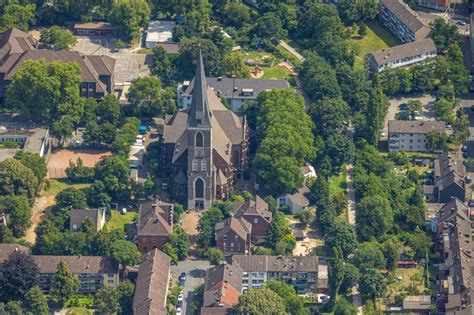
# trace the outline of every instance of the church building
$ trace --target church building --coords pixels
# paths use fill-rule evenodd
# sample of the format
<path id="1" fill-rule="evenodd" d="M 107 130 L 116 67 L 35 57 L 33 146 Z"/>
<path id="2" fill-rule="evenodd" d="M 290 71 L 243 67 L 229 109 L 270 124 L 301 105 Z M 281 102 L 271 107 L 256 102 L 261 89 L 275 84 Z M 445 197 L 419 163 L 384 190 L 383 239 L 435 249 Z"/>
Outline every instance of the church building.
<path id="1" fill-rule="evenodd" d="M 191 105 L 187 111 L 180 111 L 174 115 L 166 115 L 163 131 L 163 143 L 162 160 L 165 169 L 170 171 L 168 182 L 173 198 L 187 204 L 188 209 L 204 209 L 209 208 L 213 200 L 227 200 L 229 191 L 232 187 L 235 177 L 240 178 L 247 166 L 247 154 L 249 133 L 245 117 L 239 117 L 225 107 L 211 88 L 207 85 L 201 52 L 198 59 Z"/>

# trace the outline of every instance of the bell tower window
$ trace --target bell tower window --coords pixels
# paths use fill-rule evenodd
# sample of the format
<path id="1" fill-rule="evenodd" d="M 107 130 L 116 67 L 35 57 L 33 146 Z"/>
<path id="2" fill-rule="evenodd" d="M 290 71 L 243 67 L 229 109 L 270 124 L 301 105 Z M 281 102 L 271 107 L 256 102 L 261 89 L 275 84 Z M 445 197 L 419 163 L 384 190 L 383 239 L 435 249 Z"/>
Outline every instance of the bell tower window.
<path id="1" fill-rule="evenodd" d="M 204 185 L 205 187 L 204 181 L 200 178 L 198 178 L 195 182 L 195 198 L 204 198 Z"/>

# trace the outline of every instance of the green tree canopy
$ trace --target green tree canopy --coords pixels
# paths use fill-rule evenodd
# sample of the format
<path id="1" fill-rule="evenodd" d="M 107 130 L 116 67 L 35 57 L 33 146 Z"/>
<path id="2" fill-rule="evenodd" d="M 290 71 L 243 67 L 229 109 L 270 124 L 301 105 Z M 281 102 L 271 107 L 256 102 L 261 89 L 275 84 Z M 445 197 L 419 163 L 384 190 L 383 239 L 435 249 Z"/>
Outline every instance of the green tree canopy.
<path id="1" fill-rule="evenodd" d="M 110 248 L 110 257 L 114 259 L 118 263 L 122 265 L 123 270 L 125 270 L 126 266 L 133 266 L 138 263 L 141 255 L 138 251 L 136 246 L 132 242 L 123 240 L 119 240 L 114 242 Z"/>
<path id="2" fill-rule="evenodd" d="M 363 299 L 366 300 L 370 300 L 375 301 L 376 298 L 381 297 L 384 293 L 386 289 L 385 279 L 381 273 L 376 269 L 368 268 L 370 269 L 364 269 L 361 273 L 359 285 L 359 290 Z"/>
<path id="3" fill-rule="evenodd" d="M 36 4 L 28 4 L 22 5 L 17 1 L 6 1 L 7 5 L 3 7 L 2 13 L 0 16 L 0 32 L 4 32 L 12 28 L 17 28 L 23 31 L 28 31 L 30 26 L 35 23 L 35 16 Z"/>
<path id="4" fill-rule="evenodd" d="M 9 215 L 8 225 L 12 231 L 14 236 L 17 237 L 23 236 L 28 227 L 31 225 L 31 220 L 32 212 L 30 207 L 29 200 L 24 196 L 0 196 L 0 213 L 4 212 Z"/>
<path id="5" fill-rule="evenodd" d="M 344 257 L 347 257 L 357 246 L 357 241 L 355 232 L 353 228 L 345 221 L 336 220 L 328 229 L 325 235 L 325 246 L 328 248 L 340 248 Z"/>
<path id="6" fill-rule="evenodd" d="M 286 309 L 284 301 L 278 294 L 269 288 L 264 287 L 257 289 L 250 289 L 241 295 L 240 295 L 238 304 L 236 308 L 240 314 L 286 314 Z"/>
<path id="7" fill-rule="evenodd" d="M 105 191 L 113 196 L 116 195 L 126 189 L 126 186 L 128 182 L 128 178 L 129 168 L 127 162 L 123 159 L 119 157 L 115 156 L 111 156 L 101 160 L 96 164 L 95 169 L 95 179 L 103 182 Z"/>
<path id="8" fill-rule="evenodd" d="M 57 266 L 57 271 L 53 278 L 53 284 L 50 293 L 51 298 L 58 304 L 62 305 L 78 292 L 79 286 L 79 281 L 77 277 L 70 271 L 68 265 L 64 261 L 60 261 Z"/>
<path id="9" fill-rule="evenodd" d="M 38 186 L 38 182 L 32 170 L 16 159 L 10 158 L 0 162 L 0 195 L 18 195 L 27 197 L 31 202 L 34 198 L 36 194 Z"/>
<path id="10" fill-rule="evenodd" d="M 4 302 L 6 301 L 19 299 L 34 286 L 38 284 L 39 278 L 39 269 L 37 265 L 29 255 L 19 251 L 15 251 L 9 255 L 7 259 L 0 265 L 0 286 L 3 290 L 0 290 L 0 301 Z"/>
<path id="11" fill-rule="evenodd" d="M 70 50 L 77 42 L 76 38 L 71 31 L 62 28 L 58 26 L 53 26 L 49 28 L 45 28 L 41 30 L 40 41 L 41 43 L 46 45 L 56 50 Z"/>
<path id="12" fill-rule="evenodd" d="M 160 115 L 167 113 L 171 114 L 176 111 L 176 107 L 174 103 L 174 95 L 166 94 L 161 87 L 161 81 L 158 77 L 147 76 L 149 77 L 138 78 L 132 81 L 127 97 L 130 103 L 132 104 L 134 111 L 137 115 L 146 117 Z M 173 99 L 172 103 L 164 97 Z"/>
<path id="13" fill-rule="evenodd" d="M 26 311 L 30 312 L 36 315 L 48 315 L 50 314 L 46 296 L 45 295 L 39 286 L 36 285 L 31 288 L 28 291 L 25 295 L 23 300 L 23 304 Z"/>
<path id="14" fill-rule="evenodd" d="M 373 195 L 361 199 L 356 208 L 356 220 L 358 223 L 356 227 L 358 238 L 361 240 L 370 240 L 371 238 L 380 239 L 392 227 L 393 219 L 393 214 L 389 203 L 383 196 Z"/>
<path id="15" fill-rule="evenodd" d="M 109 17 L 110 21 L 114 26 L 116 32 L 126 40 L 130 41 L 138 39 L 140 34 L 140 28 L 145 26 L 148 21 L 149 21 L 151 12 L 147 1 L 143 0 L 118 0 L 113 3 Z"/>
<path id="16" fill-rule="evenodd" d="M 304 299 L 296 294 L 294 287 L 284 282 L 278 281 L 267 281 L 264 285 L 264 287 L 269 289 L 273 291 L 279 295 L 283 300 L 286 307 L 286 311 L 288 314 L 303 315 L 309 315 L 310 311 L 305 307 L 304 303 Z"/>
<path id="17" fill-rule="evenodd" d="M 116 288 L 106 286 L 97 292 L 94 297 L 94 304 L 95 306 L 101 314 L 115 314 L 119 310 L 119 306 L 120 294 Z"/>
<path id="18" fill-rule="evenodd" d="M 44 157 L 40 157 L 38 154 L 29 152 L 24 150 L 21 150 L 16 153 L 14 157 L 15 159 L 20 161 L 24 165 L 32 170 L 38 182 L 38 186 L 40 186 L 47 174 L 47 165 Z"/>
<path id="19" fill-rule="evenodd" d="M 354 252 L 352 260 L 353 264 L 359 268 L 359 270 L 370 268 L 380 269 L 385 267 L 386 262 L 383 254 L 378 245 L 373 243 L 366 242 L 364 243 L 360 243 L 358 247 Z"/>
<path id="20" fill-rule="evenodd" d="M 224 15 L 224 21 L 227 25 L 232 26 L 239 28 L 250 20 L 250 11 L 249 7 L 241 2 L 228 2 L 224 7 L 223 13 Z"/>

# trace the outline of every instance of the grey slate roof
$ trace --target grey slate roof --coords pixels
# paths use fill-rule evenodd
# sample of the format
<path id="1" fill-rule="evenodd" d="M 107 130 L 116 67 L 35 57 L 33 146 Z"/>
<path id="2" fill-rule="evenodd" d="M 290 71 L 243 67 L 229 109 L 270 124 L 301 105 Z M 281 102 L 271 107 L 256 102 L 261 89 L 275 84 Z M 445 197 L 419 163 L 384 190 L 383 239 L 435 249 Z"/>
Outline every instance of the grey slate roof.
<path id="1" fill-rule="evenodd" d="M 192 102 L 190 108 L 188 118 L 188 125 L 191 127 L 207 128 L 211 128 L 211 112 L 209 108 L 209 102 L 207 94 L 207 86 L 201 49 L 199 55 L 196 72 L 195 83 L 195 88 L 193 94 Z"/>
<path id="2" fill-rule="evenodd" d="M 270 222 L 272 218 L 272 214 L 271 211 L 268 211 L 268 204 L 262 199 L 257 194 L 254 198 L 244 203 L 236 202 L 234 204 L 234 215 L 236 218 L 240 218 L 244 215 L 253 215 L 261 217 L 268 222 Z"/>
<path id="3" fill-rule="evenodd" d="M 267 90 L 276 89 L 284 89 L 290 87 L 289 83 L 285 80 L 250 79 L 208 77 L 207 82 L 208 86 L 212 88 L 219 97 L 223 97 L 229 99 L 239 98 L 240 99 L 256 99 L 259 93 Z M 192 96 L 192 92 L 194 88 L 194 79 L 193 79 L 181 96 Z M 246 96 L 242 94 L 242 89 L 253 89 L 253 94 Z M 234 92 L 234 86 L 238 90 Z"/>
<path id="4" fill-rule="evenodd" d="M 80 228 L 82 224 L 86 218 L 90 218 L 96 229 L 97 229 L 98 218 L 102 217 L 102 213 L 106 210 L 101 208 L 99 209 L 72 209 L 70 212 L 70 230 L 80 229 Z M 76 226 L 75 228 L 73 227 Z"/>
<path id="5" fill-rule="evenodd" d="M 427 38 L 408 43 L 385 49 L 381 51 L 373 52 L 370 55 L 371 60 L 375 61 L 377 65 L 393 62 L 405 58 L 414 57 L 421 54 L 438 50 L 434 42 L 431 38 Z"/>
<path id="6" fill-rule="evenodd" d="M 136 315 L 146 315 L 150 314 L 157 315 L 166 315 L 166 301 L 169 284 L 170 267 L 171 259 L 165 254 L 157 249 L 155 249 L 143 255 L 140 265 L 137 279 L 133 302 L 133 313 Z"/>
<path id="7" fill-rule="evenodd" d="M 278 272 L 317 272 L 318 268 L 318 256 L 277 256 L 255 255 L 251 256 L 245 255 L 233 255 L 232 260 L 236 263 L 241 266 L 243 270 L 248 272 L 253 271 Z"/>
<path id="8" fill-rule="evenodd" d="M 172 232 L 172 221 L 173 223 L 172 209 L 173 205 L 166 203 L 162 202 L 160 200 L 156 200 L 152 201 L 148 201 L 140 205 L 138 227 L 137 236 L 169 236 Z"/>
<path id="9" fill-rule="evenodd" d="M 435 130 L 443 132 L 445 129 L 445 122 L 441 121 L 419 121 L 397 120 L 392 120 L 388 122 L 388 130 L 389 134 L 392 133 L 407 133 L 426 134 L 430 132 Z"/>
<path id="10" fill-rule="evenodd" d="M 236 218 L 235 217 L 231 217 L 226 219 L 221 222 L 217 223 L 215 227 L 216 239 L 219 239 L 225 234 L 232 230 L 243 239 L 246 240 L 248 235 L 250 235 L 251 231 L 251 224 L 245 220 Z"/>
<path id="11" fill-rule="evenodd" d="M 421 29 L 426 27 L 417 16 L 415 12 L 409 8 L 407 4 L 404 3 L 400 0 L 380 0 L 380 4 L 384 6 L 389 10 L 413 32 L 416 33 Z"/>
<path id="12" fill-rule="evenodd" d="M 41 273 L 55 273 L 57 270 L 57 266 L 60 261 L 64 261 L 68 266 L 71 272 L 75 274 L 99 274 L 118 273 L 118 264 L 112 259 L 108 257 L 94 256 L 59 256 L 37 255 L 32 256 L 32 257 L 39 268 Z"/>
<path id="13" fill-rule="evenodd" d="M 22 252 L 27 254 L 31 251 L 28 247 L 21 245 L 18 244 L 14 244 L 0 243 L 0 263 L 2 263 L 8 258 L 11 253 L 18 251 L 18 252 Z"/>

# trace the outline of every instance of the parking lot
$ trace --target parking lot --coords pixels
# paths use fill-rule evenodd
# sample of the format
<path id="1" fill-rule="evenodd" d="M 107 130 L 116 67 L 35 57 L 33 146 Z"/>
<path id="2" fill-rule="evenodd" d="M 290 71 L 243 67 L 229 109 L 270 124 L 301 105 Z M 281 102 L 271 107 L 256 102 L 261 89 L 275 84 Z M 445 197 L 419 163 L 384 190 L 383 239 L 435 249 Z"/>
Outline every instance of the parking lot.
<path id="1" fill-rule="evenodd" d="M 139 77 L 149 75 L 149 67 L 146 65 L 147 61 L 145 54 L 139 54 L 135 53 L 135 50 L 123 49 L 117 49 L 115 45 L 116 38 L 111 37 L 101 36 L 93 37 L 77 36 L 78 42 L 73 50 L 78 51 L 86 55 L 107 55 L 113 57 L 116 61 L 114 72 L 115 82 L 118 84 L 131 81 Z"/>

